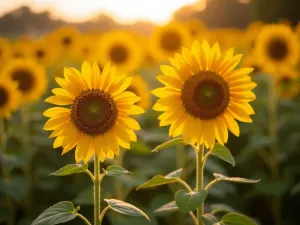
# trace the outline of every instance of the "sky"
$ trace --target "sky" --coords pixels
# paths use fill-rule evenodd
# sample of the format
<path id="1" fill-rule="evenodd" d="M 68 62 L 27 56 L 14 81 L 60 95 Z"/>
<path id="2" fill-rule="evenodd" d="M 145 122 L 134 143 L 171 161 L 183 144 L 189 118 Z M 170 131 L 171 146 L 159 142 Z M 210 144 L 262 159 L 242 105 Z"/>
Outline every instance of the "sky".
<path id="1" fill-rule="evenodd" d="M 96 14 L 101 13 L 108 14 L 118 21 L 125 23 L 130 23 L 139 20 L 144 20 L 153 22 L 159 24 L 166 22 L 171 19 L 172 14 L 178 9 L 184 6 L 192 5 L 201 10 L 205 9 L 205 0 L 0 0 L 0 16 L 23 5 L 27 5 L 34 10 L 32 11 L 38 12 L 46 10 L 50 11 L 53 18 L 60 18 L 72 22 L 78 22 L 93 18 Z"/>

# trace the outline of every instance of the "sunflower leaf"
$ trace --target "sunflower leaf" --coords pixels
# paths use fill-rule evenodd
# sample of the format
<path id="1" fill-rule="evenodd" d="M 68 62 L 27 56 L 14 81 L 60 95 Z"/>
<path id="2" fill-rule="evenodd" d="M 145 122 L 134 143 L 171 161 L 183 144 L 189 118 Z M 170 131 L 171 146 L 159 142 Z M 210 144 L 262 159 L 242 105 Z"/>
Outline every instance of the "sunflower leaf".
<path id="1" fill-rule="evenodd" d="M 213 173 L 214 176 L 216 180 L 221 181 L 227 181 L 239 183 L 256 183 L 260 181 L 260 179 L 256 180 L 243 178 L 239 177 L 228 177 L 221 174 L 215 173 Z"/>
<path id="2" fill-rule="evenodd" d="M 228 225 L 257 225 L 253 220 L 248 217 L 245 216 L 240 214 L 233 213 L 229 213 L 225 215 L 224 215 L 221 221 L 221 224 Z"/>
<path id="3" fill-rule="evenodd" d="M 177 192 L 176 191 L 175 198 L 176 204 L 181 211 L 185 213 L 187 213 L 196 210 L 205 200 L 207 195 L 207 191 L 206 190 L 202 190 L 194 191 L 190 192 L 186 190 L 181 190 Z"/>
<path id="4" fill-rule="evenodd" d="M 111 209 L 122 214 L 132 216 L 138 217 L 142 217 L 146 218 L 151 224 L 150 218 L 141 210 L 133 205 L 130 204 L 116 199 L 104 199 L 104 201 L 106 201 Z"/>
<path id="5" fill-rule="evenodd" d="M 181 172 L 182 174 L 183 168 L 176 170 L 172 172 L 165 176 L 159 175 L 153 177 L 153 178 L 139 186 L 138 188 L 137 186 L 137 190 L 144 188 L 147 188 L 154 187 L 166 184 L 178 182 L 178 181 L 180 178 Z"/>
<path id="6" fill-rule="evenodd" d="M 170 202 L 155 210 L 154 213 L 159 214 L 164 214 L 177 211 L 179 210 L 177 206 L 175 201 L 171 201 L 173 202 Z"/>
<path id="7" fill-rule="evenodd" d="M 69 164 L 61 168 L 55 172 L 50 174 L 50 175 L 59 176 L 64 176 L 71 175 L 75 173 L 80 173 L 85 172 L 88 168 L 88 164 Z"/>
<path id="8" fill-rule="evenodd" d="M 127 174 L 132 174 L 131 172 L 119 166 L 111 165 L 112 166 L 108 166 L 106 170 L 106 175 L 109 176 L 119 176 Z"/>
<path id="9" fill-rule="evenodd" d="M 79 209 L 79 207 L 75 208 L 72 202 L 64 201 L 56 204 L 47 209 L 41 214 L 38 217 L 32 224 L 33 225 L 53 225 L 67 222 L 74 219 L 76 216 L 76 214 Z"/>
<path id="10" fill-rule="evenodd" d="M 211 155 L 212 154 L 224 161 L 231 164 L 233 166 L 235 166 L 235 162 L 234 158 L 230 152 L 229 149 L 222 145 L 218 143 L 216 143 L 214 147 L 211 151 Z"/>
<path id="11" fill-rule="evenodd" d="M 153 152 L 157 152 L 164 149 L 175 146 L 179 144 L 183 144 L 184 142 L 182 138 L 177 138 L 173 139 L 162 144 L 157 146 L 154 150 L 151 151 Z"/>

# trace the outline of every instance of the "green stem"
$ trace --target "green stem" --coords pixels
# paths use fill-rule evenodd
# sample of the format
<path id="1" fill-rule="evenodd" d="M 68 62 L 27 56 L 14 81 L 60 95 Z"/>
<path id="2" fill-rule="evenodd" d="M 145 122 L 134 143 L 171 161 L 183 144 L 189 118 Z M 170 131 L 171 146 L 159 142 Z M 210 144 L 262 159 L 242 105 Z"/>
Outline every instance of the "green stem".
<path id="1" fill-rule="evenodd" d="M 75 215 L 77 216 L 83 220 L 87 225 L 91 225 L 91 223 L 82 215 L 78 213 Z"/>
<path id="2" fill-rule="evenodd" d="M 100 197 L 100 161 L 98 158 L 96 154 L 95 153 L 94 160 L 94 175 L 95 179 L 94 184 L 94 225 L 100 225 L 100 216 L 99 218 L 101 208 L 100 207 L 101 198 Z"/>
<path id="3" fill-rule="evenodd" d="M 201 147 L 200 145 L 197 149 L 196 154 L 197 155 L 196 160 L 196 189 L 199 190 L 203 189 L 203 172 L 204 166 L 203 161 L 204 145 L 203 143 Z M 202 203 L 200 207 L 197 209 L 197 213 L 198 225 L 203 225 L 202 218 L 203 213 L 204 215 L 204 203 Z"/>
<path id="4" fill-rule="evenodd" d="M 102 224 L 102 221 L 106 213 L 110 208 L 110 206 L 107 206 L 102 212 L 99 219 L 100 219 L 100 224 Z"/>
<path id="5" fill-rule="evenodd" d="M 198 221 L 194 213 L 193 212 L 189 212 L 190 215 L 195 225 L 198 225 Z"/>
<path id="6" fill-rule="evenodd" d="M 177 179 L 179 183 L 183 185 L 189 192 L 192 192 L 193 191 L 190 187 L 186 182 L 179 178 L 180 179 Z"/>
<path id="7" fill-rule="evenodd" d="M 219 181 L 215 179 L 215 180 L 212 181 L 208 184 L 207 185 L 205 188 L 206 191 L 208 191 L 210 187 L 217 183 Z"/>
<path id="8" fill-rule="evenodd" d="M 268 104 L 269 124 L 269 136 L 272 138 L 273 142 L 271 148 L 271 158 L 270 156 L 271 163 L 270 165 L 271 173 L 273 181 L 280 181 L 279 165 L 279 156 L 278 137 L 278 133 L 277 112 L 277 98 L 276 94 L 275 81 L 274 77 L 270 77 L 268 82 L 269 86 L 268 88 L 269 94 Z M 281 199 L 277 197 L 273 197 L 272 202 L 272 209 L 275 222 L 276 225 L 280 225 L 281 223 Z"/>

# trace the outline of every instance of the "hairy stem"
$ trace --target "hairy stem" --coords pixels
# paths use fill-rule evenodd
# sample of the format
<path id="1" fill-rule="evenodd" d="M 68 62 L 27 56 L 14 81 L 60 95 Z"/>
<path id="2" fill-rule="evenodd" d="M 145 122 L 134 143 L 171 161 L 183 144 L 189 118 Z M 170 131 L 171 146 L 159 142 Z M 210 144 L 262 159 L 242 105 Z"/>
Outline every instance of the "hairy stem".
<path id="1" fill-rule="evenodd" d="M 95 177 L 94 184 L 94 225 L 100 225 L 100 212 L 101 208 L 100 203 L 101 203 L 100 192 L 100 161 L 95 153 L 94 160 L 94 179 Z"/>
<path id="2" fill-rule="evenodd" d="M 204 166 L 203 162 L 204 144 L 202 144 L 202 146 L 197 147 L 196 156 L 197 154 L 196 161 L 196 189 L 199 190 L 203 189 L 203 172 Z M 197 209 L 197 213 L 198 225 L 203 225 L 202 218 L 203 213 L 204 215 L 204 203 L 202 203 L 200 207 Z"/>

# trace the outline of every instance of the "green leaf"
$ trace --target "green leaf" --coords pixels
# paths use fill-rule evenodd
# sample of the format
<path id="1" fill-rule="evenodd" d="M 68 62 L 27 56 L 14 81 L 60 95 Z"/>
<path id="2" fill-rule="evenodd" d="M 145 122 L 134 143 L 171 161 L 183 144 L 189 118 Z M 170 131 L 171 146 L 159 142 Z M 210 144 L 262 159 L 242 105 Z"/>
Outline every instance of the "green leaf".
<path id="1" fill-rule="evenodd" d="M 144 188 L 154 187 L 166 184 L 178 182 L 178 178 L 179 179 L 181 174 L 183 170 L 184 169 L 179 169 L 177 170 L 172 172 L 165 176 L 159 175 L 158 175 L 154 177 L 148 181 L 144 183 L 138 187 L 137 186 L 137 190 Z"/>
<path id="2" fill-rule="evenodd" d="M 214 215 L 208 213 L 204 215 L 202 215 L 202 220 L 204 223 L 204 225 L 215 225 L 218 221 Z"/>
<path id="3" fill-rule="evenodd" d="M 237 211 L 235 209 L 228 205 L 221 203 L 217 204 L 211 204 L 210 207 L 212 211 L 211 213 L 214 214 L 216 214 L 220 212 L 229 213 L 235 212 L 236 213 Z"/>
<path id="4" fill-rule="evenodd" d="M 183 144 L 184 142 L 182 138 L 177 138 L 173 139 L 162 144 L 158 146 L 153 150 L 151 151 L 153 152 L 157 152 L 163 149 L 175 146 L 179 144 Z"/>
<path id="5" fill-rule="evenodd" d="M 243 178 L 239 177 L 228 177 L 221 174 L 215 173 L 213 173 L 214 176 L 217 180 L 222 181 L 226 181 L 240 183 L 256 183 L 260 181 L 260 179 L 256 180 Z"/>
<path id="6" fill-rule="evenodd" d="M 122 214 L 132 216 L 138 217 L 142 217 L 146 218 L 149 222 L 151 222 L 150 219 L 143 211 L 136 207 L 128 203 L 115 199 L 104 199 L 104 201 L 106 201 L 112 210 L 113 210 Z"/>
<path id="7" fill-rule="evenodd" d="M 189 192 L 185 190 L 179 190 L 175 195 L 175 200 L 177 205 L 179 209 L 185 213 L 196 210 L 205 200 L 207 195 L 207 191 L 203 190 Z"/>
<path id="8" fill-rule="evenodd" d="M 178 208 L 175 201 L 173 201 L 171 202 L 166 204 L 159 208 L 154 211 L 154 213 L 161 214 L 173 212 L 178 211 Z"/>
<path id="9" fill-rule="evenodd" d="M 107 176 L 119 176 L 127 174 L 132 174 L 132 173 L 125 169 L 119 166 L 111 165 L 112 166 L 108 166 L 106 172 Z"/>
<path id="10" fill-rule="evenodd" d="M 224 215 L 221 221 L 221 224 L 228 225 L 256 225 L 256 223 L 251 219 L 243 215 L 234 213 L 229 213 L 225 215 Z"/>
<path id="11" fill-rule="evenodd" d="M 67 165 L 61 168 L 55 172 L 50 174 L 51 175 L 59 176 L 63 176 L 72 175 L 70 174 L 85 172 L 88 168 L 88 164 L 70 164 L 68 165 Z"/>
<path id="12" fill-rule="evenodd" d="M 222 160 L 227 162 L 231 164 L 233 166 L 235 166 L 235 161 L 230 151 L 229 150 L 229 149 L 222 145 L 218 143 L 216 143 L 214 147 L 211 151 L 211 155 L 212 154 L 216 156 Z"/>
<path id="13" fill-rule="evenodd" d="M 56 204 L 52 206 L 46 210 L 41 214 L 38 217 L 32 224 L 33 225 L 53 225 L 67 222 L 74 219 L 76 216 L 76 214 L 79 209 L 75 209 L 73 203 L 68 201 L 64 201 Z"/>

